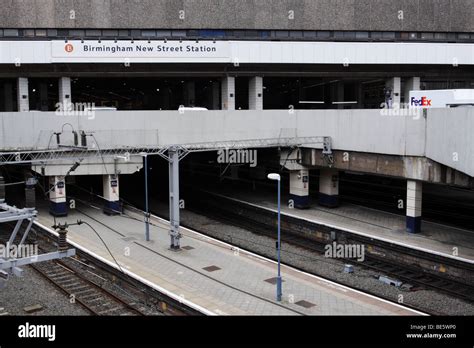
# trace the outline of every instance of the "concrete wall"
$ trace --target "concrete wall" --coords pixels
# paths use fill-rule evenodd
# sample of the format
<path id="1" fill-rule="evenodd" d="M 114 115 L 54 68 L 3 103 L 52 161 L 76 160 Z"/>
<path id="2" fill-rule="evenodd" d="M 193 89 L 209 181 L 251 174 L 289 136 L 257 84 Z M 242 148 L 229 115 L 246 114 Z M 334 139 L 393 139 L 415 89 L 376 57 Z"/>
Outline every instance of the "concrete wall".
<path id="1" fill-rule="evenodd" d="M 469 175 L 474 176 L 474 108 L 468 108 L 440 109 L 433 109 L 428 113 L 426 156 L 449 167 L 454 168 Z"/>
<path id="2" fill-rule="evenodd" d="M 308 30 L 364 30 L 387 31 L 457 31 L 474 32 L 474 8 L 472 0 L 243 0 L 3 0 L 0 15 L 0 27 L 7 28 L 160 28 L 170 29 L 177 28 L 191 29 L 195 28 L 218 29 L 285 29 Z M 71 19 L 70 10 L 75 11 L 75 19 Z M 403 20 L 399 19 L 399 10 L 403 11 Z M 184 11 L 184 19 L 180 18 L 180 11 Z"/>
<path id="3" fill-rule="evenodd" d="M 423 118 L 416 120 L 410 117 L 396 116 L 382 116 L 379 110 L 323 110 L 319 111 L 301 110 L 290 113 L 285 110 L 267 110 L 263 111 L 188 111 L 181 114 L 177 111 L 97 111 L 94 120 L 84 116 L 58 116 L 53 112 L 36 112 L 0 113 L 0 148 L 4 150 L 20 150 L 54 147 L 56 139 L 50 134 L 60 131 L 64 123 L 70 123 L 77 130 L 93 131 L 99 147 L 103 149 L 124 146 L 155 147 L 173 144 L 184 144 L 200 142 L 243 140 L 287 137 L 332 136 L 334 149 L 365 152 L 420 156 L 424 155 L 425 123 Z M 73 137 L 69 126 L 64 126 L 64 134 L 61 139 L 62 144 L 72 144 Z"/>
<path id="4" fill-rule="evenodd" d="M 0 113 L 0 150 L 5 151 L 43 149 L 56 147 L 56 142 L 53 132 L 59 132 L 63 128 L 61 144 L 73 144 L 73 137 L 69 123 L 78 131 L 94 132 L 94 138 L 88 136 L 88 145 L 104 149 L 129 146 L 154 148 L 174 144 L 295 137 L 331 136 L 334 150 L 340 150 L 403 156 L 423 156 L 474 177 L 474 108 L 456 108 L 454 109 L 430 109 L 427 118 L 421 117 L 391 116 L 381 115 L 380 110 L 295 110 L 291 113 L 285 110 L 213 111 L 187 111 L 181 114 L 177 111 L 101 111 L 96 113 L 93 119 L 89 116 L 59 116 L 52 112 L 12 112 Z M 307 146 L 317 148 L 321 146 Z"/>

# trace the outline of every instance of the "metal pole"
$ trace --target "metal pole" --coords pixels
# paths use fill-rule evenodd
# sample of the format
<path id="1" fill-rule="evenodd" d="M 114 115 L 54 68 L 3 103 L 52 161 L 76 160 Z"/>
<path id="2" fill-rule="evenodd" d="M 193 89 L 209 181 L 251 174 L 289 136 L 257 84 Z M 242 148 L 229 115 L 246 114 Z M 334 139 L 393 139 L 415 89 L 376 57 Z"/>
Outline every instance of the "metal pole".
<path id="1" fill-rule="evenodd" d="M 281 248 L 280 227 L 280 181 L 282 180 L 278 180 L 278 238 L 278 242 L 277 240 L 278 246 L 277 250 L 278 256 L 277 255 L 278 261 L 278 266 L 277 285 L 277 301 L 281 301 L 282 297 L 282 280 L 280 270 L 280 252 Z"/>
<path id="2" fill-rule="evenodd" d="M 145 180 L 145 233 L 146 241 L 150 241 L 149 230 L 149 212 L 148 191 L 148 169 L 147 158 L 147 154 L 144 155 L 144 160 Z"/>
<path id="3" fill-rule="evenodd" d="M 170 162 L 169 163 L 169 177 L 170 199 L 170 235 L 171 239 L 170 244 L 170 249 L 175 251 L 180 250 L 180 238 L 181 236 L 179 232 L 180 219 L 179 204 L 179 150 L 175 148 L 170 148 L 169 151 Z"/>

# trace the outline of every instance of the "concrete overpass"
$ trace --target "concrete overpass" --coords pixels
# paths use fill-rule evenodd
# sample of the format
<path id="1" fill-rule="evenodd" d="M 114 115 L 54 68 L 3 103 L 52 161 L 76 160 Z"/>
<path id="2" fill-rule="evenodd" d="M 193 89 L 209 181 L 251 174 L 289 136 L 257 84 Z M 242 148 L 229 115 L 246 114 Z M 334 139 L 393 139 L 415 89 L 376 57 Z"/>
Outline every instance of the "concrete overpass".
<path id="1" fill-rule="evenodd" d="M 20 151 L 43 150 L 54 147 L 53 133 L 63 131 L 67 133 L 73 129 L 93 133 L 100 149 L 127 147 L 155 148 L 176 144 L 273 138 L 297 136 L 301 137 L 322 136 L 331 136 L 333 150 L 383 155 L 426 158 L 458 171 L 470 177 L 474 176 L 474 139 L 471 132 L 474 127 L 474 110 L 470 108 L 456 108 L 454 109 L 429 109 L 425 114 L 420 110 L 409 116 L 383 115 L 380 110 L 309 110 L 187 111 L 183 112 L 173 111 L 98 111 L 93 117 L 77 115 L 69 116 L 60 116 L 53 112 L 22 112 L 0 113 L 0 151 Z M 308 145 L 308 147 L 320 148 L 320 145 Z"/>
<path id="2" fill-rule="evenodd" d="M 55 133 L 61 133 L 61 144 L 73 144 L 73 130 L 79 134 L 83 131 L 94 138 L 87 146 L 103 150 L 126 148 L 154 149 L 180 144 L 278 138 L 326 136 L 331 137 L 334 160 L 330 163 L 323 161 L 321 144 L 308 144 L 303 148 L 293 152 L 283 151 L 280 159 L 290 171 L 290 191 L 300 207 L 304 207 L 308 192 L 307 171 L 312 168 L 320 168 L 321 176 L 320 189 L 321 203 L 331 206 L 337 206 L 338 186 L 337 170 L 357 171 L 363 173 L 404 178 L 408 179 L 407 214 L 411 219 L 410 230 L 417 231 L 421 220 L 421 182 L 427 182 L 474 187 L 474 139 L 471 132 L 474 127 L 474 108 L 454 108 L 449 109 L 410 110 L 402 109 L 393 111 L 412 115 L 388 115 L 380 110 L 265 110 L 169 111 L 100 111 L 88 116 L 75 115 L 61 116 L 53 112 L 20 112 L 0 113 L 0 151 L 5 152 L 28 151 L 42 151 L 57 148 Z M 104 193 L 109 185 L 116 185 L 115 196 L 118 200 L 118 179 L 111 175 L 132 173 L 141 169 L 141 158 L 133 155 L 129 162 L 120 161 L 118 165 L 112 161 L 105 163 L 100 158 L 85 161 L 73 175 L 104 174 Z M 52 185 L 56 185 L 75 162 L 59 160 L 38 166 L 32 169 L 54 179 Z"/>

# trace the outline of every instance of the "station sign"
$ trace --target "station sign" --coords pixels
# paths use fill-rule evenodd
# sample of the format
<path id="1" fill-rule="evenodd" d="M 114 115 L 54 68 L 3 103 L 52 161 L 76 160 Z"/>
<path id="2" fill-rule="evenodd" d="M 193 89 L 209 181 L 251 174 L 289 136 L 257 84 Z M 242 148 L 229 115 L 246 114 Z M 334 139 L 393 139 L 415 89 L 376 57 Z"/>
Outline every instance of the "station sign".
<path id="1" fill-rule="evenodd" d="M 162 40 L 149 41 L 139 40 L 134 41 L 128 40 L 115 41 L 111 40 L 105 41 L 91 40 L 83 41 L 76 40 L 72 41 L 52 41 L 52 58 L 57 61 L 73 59 L 108 60 L 112 59 L 114 61 L 128 59 L 189 59 L 230 58 L 230 53 L 229 42 L 219 41 L 169 41 L 165 42 Z"/>

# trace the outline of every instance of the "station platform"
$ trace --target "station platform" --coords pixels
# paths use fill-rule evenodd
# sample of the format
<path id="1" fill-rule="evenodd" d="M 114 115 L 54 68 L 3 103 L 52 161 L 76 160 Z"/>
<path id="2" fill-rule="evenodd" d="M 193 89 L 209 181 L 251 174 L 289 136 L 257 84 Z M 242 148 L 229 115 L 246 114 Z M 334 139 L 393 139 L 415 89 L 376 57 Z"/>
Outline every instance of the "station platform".
<path id="1" fill-rule="evenodd" d="M 461 261 L 474 264 L 474 231 L 467 230 L 422 220 L 422 233 L 415 234 L 406 232 L 406 226 L 405 216 L 398 215 L 344 202 L 339 208 L 325 208 L 314 203 L 307 209 L 290 208 L 285 203 L 291 198 L 287 195 L 282 194 L 281 201 L 281 214 L 327 226 L 331 228 L 344 230 L 356 234 L 418 250 Z M 252 205 L 259 208 L 277 212 L 277 196 L 275 187 L 275 192 L 246 190 L 222 190 L 215 192 L 211 189 L 206 189 L 206 192 L 221 197 Z M 457 248 L 457 255 L 453 255 L 453 248 Z"/>
<path id="2" fill-rule="evenodd" d="M 418 315 L 422 313 L 404 307 L 297 270 L 288 266 L 282 265 L 283 289 L 283 300 L 279 304 L 276 300 L 276 286 L 274 282 L 277 268 L 275 262 L 242 250 L 187 229 L 181 228 L 182 237 L 181 241 L 182 251 L 169 251 L 168 222 L 153 215 L 150 230 L 151 241 L 145 241 L 145 229 L 142 212 L 127 210 L 124 215 L 106 216 L 99 207 L 84 206 L 80 204 L 75 210 L 70 210 L 68 218 L 56 218 L 56 222 L 74 223 L 78 218 L 88 222 L 99 234 L 124 272 L 186 304 L 208 315 Z M 114 260 L 99 238 L 88 225 L 83 224 L 68 227 L 68 240 L 72 245 L 118 268 Z M 49 229 L 53 224 L 53 217 L 49 215 L 47 206 L 39 204 L 37 224 Z"/>

